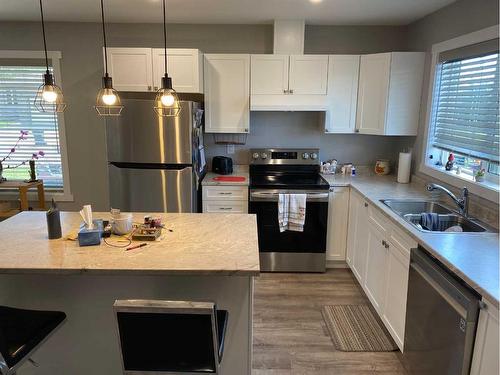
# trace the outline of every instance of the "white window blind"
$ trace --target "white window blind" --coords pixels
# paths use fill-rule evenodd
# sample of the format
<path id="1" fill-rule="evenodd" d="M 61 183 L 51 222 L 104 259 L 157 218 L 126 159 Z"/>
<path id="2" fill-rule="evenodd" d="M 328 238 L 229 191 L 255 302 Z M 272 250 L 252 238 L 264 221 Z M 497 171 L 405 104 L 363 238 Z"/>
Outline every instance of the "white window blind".
<path id="1" fill-rule="evenodd" d="M 11 179 L 25 179 L 29 177 L 28 172 L 29 168 L 28 163 L 16 169 L 7 169 L 8 165 L 13 166 L 30 159 L 33 153 L 43 152 L 45 156 L 39 158 L 36 162 L 37 177 L 43 179 L 46 187 L 59 190 L 63 188 L 62 168 L 57 119 L 57 115 L 53 113 L 39 113 L 32 103 L 38 88 L 43 82 L 44 66 L 30 66 L 26 65 L 18 66 L 0 64 L 0 160 L 7 155 L 18 140 L 21 130 L 25 130 L 29 132 L 24 140 L 20 141 L 18 147 L 3 164 L 4 168 L 4 176 Z"/>
<path id="2" fill-rule="evenodd" d="M 496 52 L 485 55 L 452 60 L 443 62 L 439 65 L 434 96 L 432 144 L 435 147 L 481 159 L 495 162 L 499 162 L 499 139 L 499 55 L 497 50 Z"/>

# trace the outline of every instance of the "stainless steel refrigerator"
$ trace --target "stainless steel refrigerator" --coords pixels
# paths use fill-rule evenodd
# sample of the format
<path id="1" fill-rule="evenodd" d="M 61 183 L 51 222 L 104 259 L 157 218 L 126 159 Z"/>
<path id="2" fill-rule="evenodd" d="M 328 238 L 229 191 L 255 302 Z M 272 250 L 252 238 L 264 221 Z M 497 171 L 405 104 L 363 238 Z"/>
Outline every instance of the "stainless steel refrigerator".
<path id="1" fill-rule="evenodd" d="M 200 182 L 205 173 L 205 162 L 202 126 L 203 111 L 200 103 L 189 101 L 181 101 L 182 109 L 177 117 L 160 117 L 153 111 L 153 101 L 144 99 L 127 99 L 123 101 L 125 108 L 120 117 L 107 121 L 106 132 L 109 169 L 109 183 L 110 203 L 112 208 L 118 208 L 123 211 L 156 212 L 199 212 Z"/>

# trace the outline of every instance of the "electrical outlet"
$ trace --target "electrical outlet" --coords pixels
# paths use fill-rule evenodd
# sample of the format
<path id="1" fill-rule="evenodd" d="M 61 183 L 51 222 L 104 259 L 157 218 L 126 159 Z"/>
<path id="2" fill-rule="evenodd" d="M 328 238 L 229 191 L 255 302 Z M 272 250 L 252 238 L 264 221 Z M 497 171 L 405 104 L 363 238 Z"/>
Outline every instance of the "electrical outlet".
<path id="1" fill-rule="evenodd" d="M 229 154 L 234 154 L 235 152 L 235 146 L 233 144 L 230 144 L 226 145 L 226 153 Z"/>

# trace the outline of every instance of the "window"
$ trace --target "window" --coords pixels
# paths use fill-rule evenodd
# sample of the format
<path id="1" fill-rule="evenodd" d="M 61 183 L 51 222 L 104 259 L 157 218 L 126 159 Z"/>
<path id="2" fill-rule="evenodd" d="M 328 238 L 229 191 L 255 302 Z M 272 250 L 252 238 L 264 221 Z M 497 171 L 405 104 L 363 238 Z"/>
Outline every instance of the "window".
<path id="1" fill-rule="evenodd" d="M 493 187 L 498 190 L 500 138 L 499 89 L 500 70 L 498 46 L 498 38 L 450 50 L 441 51 L 436 58 L 435 76 L 430 121 L 427 155 L 427 164 L 443 172 L 450 153 L 454 154 L 454 168 L 446 173 L 458 175 L 463 179 Z"/>
<path id="2" fill-rule="evenodd" d="M 26 139 L 20 141 L 18 147 L 4 163 L 4 177 L 11 179 L 25 179 L 29 176 L 28 172 L 29 168 L 27 163 L 22 165 L 24 161 L 31 159 L 32 154 L 41 152 L 45 155 L 36 161 L 37 176 L 43 180 L 47 189 L 61 191 L 63 190 L 63 173 L 58 118 L 57 114 L 51 113 L 41 113 L 37 111 L 33 104 L 37 89 L 42 83 L 42 79 L 46 67 L 24 60 L 22 65 L 7 62 L 0 60 L 0 160 L 9 153 L 18 140 L 21 130 L 28 131 Z M 13 166 L 21 164 L 19 168 L 8 170 L 7 166 Z"/>

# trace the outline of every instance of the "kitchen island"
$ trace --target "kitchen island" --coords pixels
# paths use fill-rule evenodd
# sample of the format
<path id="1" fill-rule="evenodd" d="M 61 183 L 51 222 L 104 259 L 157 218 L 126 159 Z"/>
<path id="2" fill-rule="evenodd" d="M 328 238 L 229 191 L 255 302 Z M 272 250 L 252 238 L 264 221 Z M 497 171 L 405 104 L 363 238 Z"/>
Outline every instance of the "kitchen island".
<path id="1" fill-rule="evenodd" d="M 251 374 L 253 277 L 259 274 L 259 264 L 256 219 L 253 215 L 193 214 L 159 214 L 165 227 L 160 241 L 150 242 L 147 246 L 129 251 L 103 244 L 99 246 L 79 247 L 77 242 L 64 239 L 48 240 L 44 212 L 24 212 L 0 223 L 0 304 L 29 309 L 61 310 L 67 313 L 67 321 L 32 357 L 41 364 L 37 369 L 26 363 L 17 373 L 21 375 L 33 374 L 112 375 L 122 373 L 119 346 L 112 306 L 116 299 L 147 299 L 215 301 L 219 308 L 229 310 L 229 321 L 224 354 L 220 374 Z M 79 213 L 63 212 L 61 218 L 64 236 L 77 229 L 81 221 Z M 109 219 L 109 213 L 94 213 L 94 218 Z M 141 222 L 144 214 L 136 213 L 133 221 Z"/>

